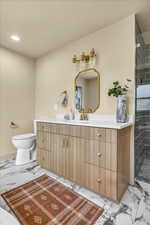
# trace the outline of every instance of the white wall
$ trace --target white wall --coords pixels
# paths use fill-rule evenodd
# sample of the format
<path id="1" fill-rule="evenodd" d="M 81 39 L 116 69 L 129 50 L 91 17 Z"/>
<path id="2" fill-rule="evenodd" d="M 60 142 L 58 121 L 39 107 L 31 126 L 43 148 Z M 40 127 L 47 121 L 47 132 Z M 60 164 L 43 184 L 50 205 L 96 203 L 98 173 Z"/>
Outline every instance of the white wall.
<path id="1" fill-rule="evenodd" d="M 33 130 L 34 109 L 35 95 L 34 96 L 35 88 L 35 64 L 33 60 L 18 54 L 2 47 L 0 47 L 0 157 L 5 157 L 15 152 L 15 148 L 11 145 L 11 137 L 14 135 L 26 132 L 32 132 Z M 14 121 L 18 125 L 18 129 L 13 129 L 9 127 L 10 121 Z"/>

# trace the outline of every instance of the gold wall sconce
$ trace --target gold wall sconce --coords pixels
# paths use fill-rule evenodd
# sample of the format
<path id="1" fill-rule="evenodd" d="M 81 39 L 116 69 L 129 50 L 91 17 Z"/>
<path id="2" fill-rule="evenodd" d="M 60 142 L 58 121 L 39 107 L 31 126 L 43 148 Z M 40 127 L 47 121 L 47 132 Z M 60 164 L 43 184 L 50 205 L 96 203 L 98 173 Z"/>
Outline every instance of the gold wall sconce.
<path id="1" fill-rule="evenodd" d="M 75 55 L 74 55 L 72 59 L 72 63 L 76 63 L 83 62 L 87 63 L 91 60 L 92 62 L 95 57 L 96 59 L 96 53 L 93 47 L 92 50 L 88 53 L 90 54 L 85 54 L 83 51 L 79 58 Z"/>

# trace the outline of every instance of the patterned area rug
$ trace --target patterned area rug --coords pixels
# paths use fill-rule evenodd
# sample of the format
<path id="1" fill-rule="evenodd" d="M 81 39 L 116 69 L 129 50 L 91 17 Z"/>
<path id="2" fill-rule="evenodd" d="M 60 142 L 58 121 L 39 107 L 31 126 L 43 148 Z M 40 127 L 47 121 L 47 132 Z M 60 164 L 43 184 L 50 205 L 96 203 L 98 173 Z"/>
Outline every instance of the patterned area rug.
<path id="1" fill-rule="evenodd" d="M 2 194 L 2 196 L 15 214 L 20 222 L 24 225 L 92 225 L 95 223 L 99 216 L 101 216 L 104 210 L 78 194 L 77 194 L 67 187 L 56 180 L 51 178 L 46 175 L 44 175 L 16 188 Z"/>

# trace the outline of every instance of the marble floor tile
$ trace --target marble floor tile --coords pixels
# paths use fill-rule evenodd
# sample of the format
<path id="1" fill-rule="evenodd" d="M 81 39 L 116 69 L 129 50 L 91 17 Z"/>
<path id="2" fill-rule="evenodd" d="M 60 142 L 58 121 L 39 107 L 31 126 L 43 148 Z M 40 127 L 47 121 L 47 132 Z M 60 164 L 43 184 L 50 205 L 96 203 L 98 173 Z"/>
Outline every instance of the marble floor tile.
<path id="1" fill-rule="evenodd" d="M 142 164 L 139 172 L 137 176 L 139 178 L 137 179 L 143 180 L 143 179 L 150 183 L 150 159 L 146 158 L 145 158 Z"/>
<path id="2" fill-rule="evenodd" d="M 129 186 L 120 203 L 117 204 L 99 195 L 75 184 L 56 175 L 42 168 L 35 162 L 20 166 L 16 166 L 13 160 L 0 161 L 0 194 L 11 189 L 16 187 L 38 177 L 43 174 L 45 174 L 58 180 L 58 181 L 71 188 L 76 192 L 100 206 L 104 208 L 104 212 L 102 216 L 98 219 L 95 225 L 150 225 L 150 184 L 144 183 L 140 181 L 136 181 L 134 186 L 130 185 Z M 1 196 L 0 198 L 0 206 L 9 212 L 12 213 L 11 211 Z"/>

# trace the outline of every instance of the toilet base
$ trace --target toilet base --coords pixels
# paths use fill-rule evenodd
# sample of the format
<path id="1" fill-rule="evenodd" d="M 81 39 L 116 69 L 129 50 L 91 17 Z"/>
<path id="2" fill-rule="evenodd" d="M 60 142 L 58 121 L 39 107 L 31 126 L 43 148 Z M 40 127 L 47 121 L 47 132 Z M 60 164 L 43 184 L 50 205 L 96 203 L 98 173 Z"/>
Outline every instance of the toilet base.
<path id="1" fill-rule="evenodd" d="M 32 160 L 30 158 L 30 148 L 29 150 L 25 149 L 17 149 L 16 162 L 15 164 L 18 165 L 22 165 L 30 162 L 34 160 Z"/>

